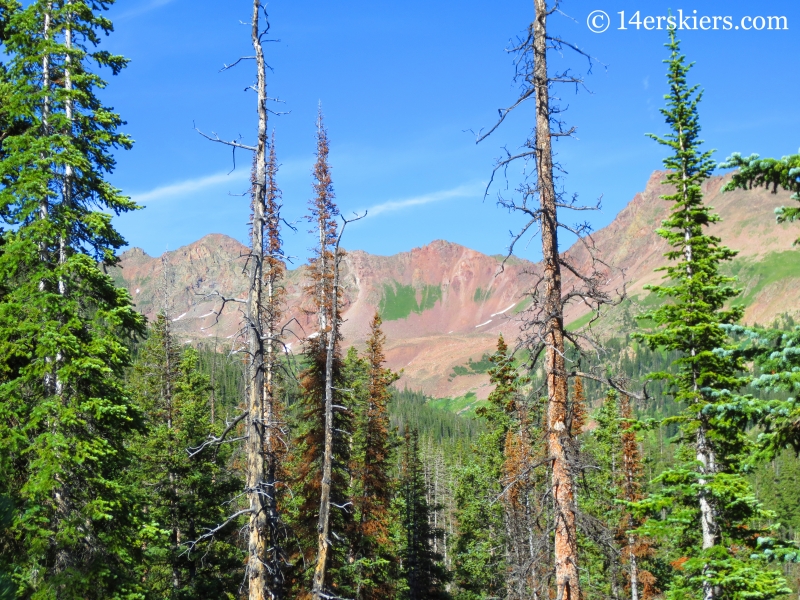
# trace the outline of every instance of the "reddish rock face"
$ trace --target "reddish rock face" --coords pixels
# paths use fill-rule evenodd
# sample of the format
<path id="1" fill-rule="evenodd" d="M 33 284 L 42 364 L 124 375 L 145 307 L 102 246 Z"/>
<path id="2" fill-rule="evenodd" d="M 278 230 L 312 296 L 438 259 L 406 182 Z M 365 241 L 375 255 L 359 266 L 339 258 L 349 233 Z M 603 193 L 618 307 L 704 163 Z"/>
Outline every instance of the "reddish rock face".
<path id="1" fill-rule="evenodd" d="M 343 263 L 345 345 L 361 346 L 366 338 L 371 317 L 379 306 L 386 315 L 387 357 L 390 367 L 404 373 L 399 383 L 437 397 L 456 396 L 475 390 L 479 399 L 489 394 L 487 375 L 450 376 L 453 369 L 492 351 L 501 331 L 510 343 L 517 338 L 525 295 L 536 280 L 537 264 L 513 257 L 500 272 L 501 260 L 446 241 L 434 241 L 430 245 L 388 257 L 374 256 L 361 251 L 349 251 Z M 244 299 L 247 281 L 243 273 L 247 249 L 237 241 L 221 234 L 213 234 L 155 259 L 136 247 L 122 254 L 120 268 L 111 269 L 111 274 L 130 291 L 138 308 L 150 318 L 165 306 L 184 342 L 212 342 L 220 346 L 236 342 L 241 322 L 240 305 L 231 302 L 219 316 L 220 296 Z M 654 173 L 647 185 L 608 226 L 592 235 L 600 258 L 608 265 L 604 272 L 609 288 L 621 288 L 624 277 L 629 297 L 644 299 L 643 286 L 661 279 L 654 269 L 664 264 L 665 241 L 653 231 L 667 215 L 669 204 L 658 197 L 670 191 L 660 183 L 664 173 Z M 706 200 L 724 219 L 709 230 L 727 245 L 740 251 L 740 260 L 758 263 L 773 253 L 790 251 L 800 228 L 794 224 L 775 225 L 774 207 L 791 203 L 788 193 L 771 194 L 763 190 L 719 193 L 725 178 L 712 178 L 705 186 Z M 743 280 L 742 285 L 751 291 L 745 321 L 765 323 L 781 312 L 800 312 L 800 278 L 789 276 L 765 285 Z M 304 266 L 287 273 L 287 320 L 293 319 L 286 341 L 294 351 L 300 348 L 302 338 L 314 332 L 314 321 L 303 309 Z M 578 243 L 566 252 L 577 265 L 588 266 L 588 252 Z M 577 303 L 566 310 L 565 320 L 568 324 L 584 315 L 587 308 Z M 601 329 L 610 334 L 620 325 L 612 310 Z M 564 272 L 565 291 L 576 281 Z"/>

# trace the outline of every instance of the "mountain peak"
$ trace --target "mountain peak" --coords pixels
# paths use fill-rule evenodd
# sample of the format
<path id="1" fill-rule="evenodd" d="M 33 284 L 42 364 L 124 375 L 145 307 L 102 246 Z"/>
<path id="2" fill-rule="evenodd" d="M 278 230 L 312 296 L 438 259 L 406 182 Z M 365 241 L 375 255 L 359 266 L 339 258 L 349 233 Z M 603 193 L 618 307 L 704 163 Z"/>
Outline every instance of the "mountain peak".
<path id="1" fill-rule="evenodd" d="M 390 256 L 376 256 L 360 250 L 349 252 L 343 262 L 344 326 L 345 344 L 363 345 L 372 315 L 378 310 L 384 319 L 389 367 L 405 372 L 400 383 L 438 397 L 459 395 L 475 390 L 480 398 L 488 394 L 488 375 L 460 368 L 494 350 L 499 332 L 509 340 L 516 338 L 521 324 L 516 314 L 526 306 L 526 294 L 535 283 L 536 265 L 520 258 L 508 262 L 499 274 L 499 257 L 486 255 L 456 243 L 438 239 L 423 246 Z M 214 302 L 214 291 L 237 299 L 245 296 L 248 285 L 242 269 L 248 249 L 235 239 L 221 234 L 209 234 L 189 245 L 165 253 L 164 257 L 151 257 L 136 247 L 123 253 L 115 277 L 130 290 L 139 309 L 149 317 L 166 308 L 183 340 L 197 343 L 210 338 L 225 343 L 236 343 L 242 315 L 229 306 L 217 321 L 218 302 Z M 739 274 L 746 321 L 767 322 L 781 312 L 800 310 L 800 299 L 790 290 L 800 288 L 800 261 L 781 258 L 791 250 L 797 226 L 775 224 L 773 208 L 789 202 L 789 193 L 772 194 L 762 189 L 720 193 L 726 177 L 713 177 L 703 185 L 707 201 L 723 219 L 708 229 L 740 254 L 729 268 Z M 599 257 L 611 267 L 610 285 L 618 287 L 624 270 L 628 295 L 635 303 L 646 298 L 645 285 L 662 279 L 654 270 L 665 263 L 666 241 L 653 232 L 669 214 L 670 204 L 658 198 L 670 190 L 661 183 L 666 173 L 658 170 L 610 224 L 592 235 Z M 313 319 L 302 310 L 305 267 L 286 272 L 286 319 L 296 324 L 294 344 L 314 327 Z M 587 309 L 582 305 L 572 305 L 565 314 L 566 323 L 577 323 Z M 584 247 L 575 245 L 568 252 L 578 264 L 589 264 Z M 162 306 L 164 284 L 169 288 L 167 308 Z M 573 275 L 564 271 L 564 286 L 571 286 Z M 787 265 L 799 265 L 787 273 Z M 771 272 L 781 272 L 777 280 Z"/>

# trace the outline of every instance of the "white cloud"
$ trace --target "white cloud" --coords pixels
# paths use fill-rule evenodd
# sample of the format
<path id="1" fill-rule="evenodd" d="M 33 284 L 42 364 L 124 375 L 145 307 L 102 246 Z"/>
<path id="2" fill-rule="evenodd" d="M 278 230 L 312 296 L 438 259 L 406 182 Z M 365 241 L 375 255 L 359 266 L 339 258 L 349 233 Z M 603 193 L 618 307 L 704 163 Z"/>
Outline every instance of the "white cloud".
<path id="1" fill-rule="evenodd" d="M 222 173 L 182 181 L 176 183 L 158 187 L 142 193 L 132 195 L 133 200 L 138 203 L 144 203 L 156 200 L 167 200 L 183 196 L 190 193 L 223 183 L 240 183 L 244 181 L 249 174 L 247 170 L 239 169 L 230 174 Z"/>
<path id="2" fill-rule="evenodd" d="M 171 200 L 206 188 L 220 185 L 225 183 L 243 186 L 246 182 L 250 175 L 250 168 L 244 168 L 240 165 L 232 172 L 221 172 L 216 174 L 199 177 L 161 186 L 139 193 L 131 193 L 132 199 L 136 202 L 142 204 L 156 200 Z M 278 182 L 300 176 L 309 176 L 313 162 L 309 159 L 290 159 L 279 163 Z M 238 193 L 246 191 L 243 187 L 242 189 L 230 190 Z"/>
<path id="3" fill-rule="evenodd" d="M 367 208 L 368 216 L 376 216 L 382 213 L 400 210 L 410 207 L 424 205 L 450 199 L 473 196 L 480 193 L 481 185 L 474 183 L 459 186 L 452 189 L 423 195 L 405 199 L 385 202 Z"/>
<path id="4" fill-rule="evenodd" d="M 161 7 L 174 1 L 175 0 L 152 0 L 149 2 L 140 4 L 139 6 L 121 14 L 115 17 L 113 20 L 118 21 L 137 16 L 151 11 Z"/>

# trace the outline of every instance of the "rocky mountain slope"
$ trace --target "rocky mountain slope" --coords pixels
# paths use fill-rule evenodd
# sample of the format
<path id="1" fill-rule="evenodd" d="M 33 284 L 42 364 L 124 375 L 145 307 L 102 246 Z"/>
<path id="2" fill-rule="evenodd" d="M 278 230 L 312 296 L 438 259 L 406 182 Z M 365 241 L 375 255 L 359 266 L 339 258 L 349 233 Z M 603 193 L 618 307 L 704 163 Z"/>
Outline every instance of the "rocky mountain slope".
<path id="1" fill-rule="evenodd" d="M 343 329 L 346 345 L 363 345 L 371 315 L 378 309 L 384 318 L 389 366 L 404 373 L 399 383 L 437 397 L 457 397 L 473 391 L 479 399 L 489 394 L 488 379 L 480 358 L 493 348 L 499 333 L 516 339 L 527 300 L 525 295 L 535 281 L 538 264 L 514 258 L 500 271 L 501 260 L 446 241 L 436 241 L 424 247 L 387 257 L 370 255 L 362 251 L 350 251 L 344 261 L 345 321 Z M 236 304 L 229 304 L 219 315 L 220 297 L 244 298 L 247 283 L 242 273 L 247 248 L 229 237 L 214 234 L 159 257 L 150 257 L 136 247 L 122 254 L 120 266 L 110 271 L 120 284 L 128 288 L 140 310 L 149 317 L 165 307 L 186 344 L 206 341 L 221 346 L 238 341 L 241 317 Z M 740 253 L 729 270 L 739 277 L 746 322 L 766 323 L 782 312 L 800 314 L 800 251 L 792 249 L 798 226 L 775 224 L 774 208 L 790 202 L 787 194 L 757 190 L 720 193 L 726 178 L 718 177 L 706 182 L 706 199 L 723 218 L 710 231 Z M 644 286 L 661 278 L 653 270 L 664 263 L 665 242 L 653 232 L 666 215 L 668 204 L 657 197 L 669 191 L 660 184 L 663 173 L 654 173 L 647 185 L 608 226 L 592 235 L 599 256 L 608 266 L 605 272 L 608 288 L 620 289 L 624 280 L 630 301 L 624 309 L 629 313 L 648 300 Z M 314 331 L 313 320 L 302 310 L 303 266 L 287 273 L 287 341 L 291 350 L 299 350 L 303 338 Z M 585 307 L 576 304 L 565 315 L 573 328 L 587 321 Z M 589 265 L 589 255 L 582 245 L 567 250 L 577 264 Z M 603 326 L 611 333 L 621 325 L 620 311 L 612 311 Z M 565 274 L 566 287 L 576 282 Z"/>

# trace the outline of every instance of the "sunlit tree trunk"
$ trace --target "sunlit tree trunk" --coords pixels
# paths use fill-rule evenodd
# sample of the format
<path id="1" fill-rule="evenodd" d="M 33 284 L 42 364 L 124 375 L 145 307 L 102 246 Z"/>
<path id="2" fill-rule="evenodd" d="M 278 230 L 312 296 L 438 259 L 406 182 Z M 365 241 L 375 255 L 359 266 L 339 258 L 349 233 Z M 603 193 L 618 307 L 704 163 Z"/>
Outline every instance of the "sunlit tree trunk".
<path id="1" fill-rule="evenodd" d="M 264 354 L 264 346 L 262 320 L 263 290 L 265 198 L 266 194 L 267 130 L 267 109 L 266 68 L 260 39 L 259 22 L 260 0 L 254 0 L 251 27 L 251 35 L 257 66 L 257 82 L 256 86 L 258 119 L 257 140 L 252 179 L 252 219 L 250 255 L 248 259 L 249 279 L 249 290 L 246 308 L 247 338 L 249 357 L 247 378 L 246 491 L 249 504 L 249 525 L 247 573 L 249 588 L 249 600 L 266 600 L 272 596 L 268 591 L 269 575 L 266 568 L 265 557 L 267 546 L 267 499 L 273 490 L 267 488 L 265 480 L 265 455 Z"/>
<path id="2" fill-rule="evenodd" d="M 537 181 L 540 203 L 541 219 L 542 259 L 544 271 L 544 311 L 548 318 L 546 330 L 545 369 L 548 393 L 547 440 L 549 455 L 552 461 L 552 491 L 555 513 L 554 554 L 557 600 L 580 600 L 577 547 L 574 487 L 567 455 L 569 436 L 567 415 L 568 382 L 564 356 L 564 327 L 562 307 L 562 285 L 557 232 L 556 197 L 553 174 L 549 87 L 547 64 L 547 9 L 545 0 L 534 0 L 535 18 L 533 25 L 534 79 L 536 126 L 536 145 Z"/>

